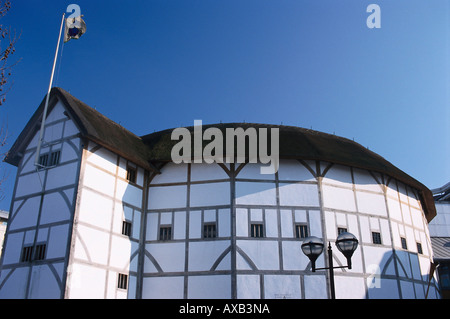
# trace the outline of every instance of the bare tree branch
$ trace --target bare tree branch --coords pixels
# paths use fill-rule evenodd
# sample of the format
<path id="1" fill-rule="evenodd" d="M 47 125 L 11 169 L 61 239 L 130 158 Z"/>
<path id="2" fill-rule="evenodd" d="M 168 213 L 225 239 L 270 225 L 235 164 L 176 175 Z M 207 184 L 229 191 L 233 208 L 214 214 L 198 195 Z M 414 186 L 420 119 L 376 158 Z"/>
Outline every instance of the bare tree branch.
<path id="1" fill-rule="evenodd" d="M 15 52 L 15 45 L 20 37 L 18 34 L 9 27 L 6 27 L 2 24 L 0 24 L 0 106 L 2 106 L 6 100 L 6 94 L 11 90 L 12 82 L 9 78 L 11 75 L 12 68 L 20 61 L 12 62 L 11 64 L 11 57 Z M 7 124 L 3 123 L 0 128 L 0 162 L 2 162 L 7 154 L 4 150 L 7 144 L 8 136 L 8 128 Z M 8 174 L 4 169 L 0 169 L 0 201 L 4 199 L 4 182 L 8 179 Z M 5 16 L 11 7 L 11 0 L 0 0 L 0 18 Z"/>

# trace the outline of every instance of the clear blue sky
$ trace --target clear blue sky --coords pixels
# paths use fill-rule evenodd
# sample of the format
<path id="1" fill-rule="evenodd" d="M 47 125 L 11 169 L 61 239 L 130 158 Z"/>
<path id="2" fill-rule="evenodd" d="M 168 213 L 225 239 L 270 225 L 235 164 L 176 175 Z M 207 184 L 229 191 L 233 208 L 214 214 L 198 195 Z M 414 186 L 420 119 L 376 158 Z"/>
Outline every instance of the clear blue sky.
<path id="1" fill-rule="evenodd" d="M 196 118 L 206 123 L 233 122 L 253 122 L 301 126 L 353 139 L 374 151 L 430 188 L 437 188 L 450 181 L 450 4 L 449 0 L 337 0 L 223 0 L 75 1 L 13 0 L 11 11 L 0 22 L 22 32 L 15 57 L 22 59 L 13 71 L 14 84 L 5 104 L 0 110 L 0 121 L 8 121 L 10 147 L 46 94 L 62 14 L 70 3 L 79 4 L 87 26 L 86 34 L 65 44 L 57 66 L 54 86 L 59 86 L 138 135 L 169 128 L 191 125 Z M 9 210 L 16 169 L 2 162 L 0 169 L 9 171 L 5 199 L 0 202 L 0 209 Z M 381 7 L 381 29 L 368 29 L 366 7 L 373 2 Z"/>

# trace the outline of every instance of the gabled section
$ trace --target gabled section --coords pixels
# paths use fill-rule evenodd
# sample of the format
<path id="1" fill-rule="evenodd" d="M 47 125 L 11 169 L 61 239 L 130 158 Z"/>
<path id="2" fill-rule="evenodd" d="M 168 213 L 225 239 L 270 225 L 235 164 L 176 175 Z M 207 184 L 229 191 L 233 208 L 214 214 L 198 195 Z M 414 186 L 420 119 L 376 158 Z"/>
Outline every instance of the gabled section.
<path id="1" fill-rule="evenodd" d="M 81 101 L 77 99 L 61 88 L 52 88 L 49 102 L 48 115 L 60 100 L 65 108 L 68 116 L 73 120 L 80 132 L 80 135 L 108 149 L 148 170 L 158 171 L 148 160 L 150 158 L 148 147 L 142 142 L 141 138 L 135 135 L 118 124 L 104 116 Z M 45 103 L 45 96 L 42 102 L 25 127 L 6 156 L 5 162 L 18 166 L 24 149 L 40 129 Z"/>

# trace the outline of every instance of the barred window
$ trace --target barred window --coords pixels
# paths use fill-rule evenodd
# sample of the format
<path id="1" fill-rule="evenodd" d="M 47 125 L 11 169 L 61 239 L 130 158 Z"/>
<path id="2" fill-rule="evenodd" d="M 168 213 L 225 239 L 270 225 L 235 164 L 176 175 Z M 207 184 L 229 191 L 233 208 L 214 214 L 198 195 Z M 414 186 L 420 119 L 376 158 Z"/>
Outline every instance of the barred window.
<path id="1" fill-rule="evenodd" d="M 49 154 L 42 154 L 44 155 L 40 155 L 39 160 L 39 164 L 41 168 L 44 168 L 48 166 L 48 162 Z"/>
<path id="2" fill-rule="evenodd" d="M 161 226 L 160 229 L 159 236 L 159 240 L 165 241 L 173 239 L 172 238 L 172 227 L 170 226 Z"/>
<path id="3" fill-rule="evenodd" d="M 26 246 L 22 248 L 21 262 L 31 262 L 32 258 L 33 246 Z"/>
<path id="4" fill-rule="evenodd" d="M 137 172 L 135 168 L 128 166 L 127 167 L 127 175 L 126 179 L 130 182 L 132 183 L 136 183 L 136 178 Z"/>
<path id="5" fill-rule="evenodd" d="M 58 151 L 52 152 L 50 155 L 50 161 L 49 166 L 55 166 L 59 164 L 61 151 L 60 150 Z"/>
<path id="6" fill-rule="evenodd" d="M 21 262 L 30 262 L 34 260 L 43 260 L 45 259 L 46 251 L 46 244 L 38 244 L 34 247 L 31 245 L 23 247 L 21 257 Z"/>
<path id="7" fill-rule="evenodd" d="M 374 244 L 382 244 L 381 239 L 381 234 L 378 232 L 372 232 L 372 240 Z"/>
<path id="8" fill-rule="evenodd" d="M 308 228 L 306 224 L 296 224 L 295 227 L 295 232 L 296 238 L 304 238 L 308 237 Z"/>
<path id="9" fill-rule="evenodd" d="M 402 249 L 408 250 L 407 249 L 407 243 L 406 238 L 402 237 L 401 238 L 401 243 Z"/>
<path id="10" fill-rule="evenodd" d="M 417 243 L 417 250 L 419 254 L 423 254 L 422 246 L 421 243 Z"/>
<path id="11" fill-rule="evenodd" d="M 118 286 L 116 286 L 120 289 L 127 289 L 128 279 L 128 275 L 120 273 L 118 275 Z"/>
<path id="12" fill-rule="evenodd" d="M 46 244 L 39 244 L 35 246 L 35 249 L 34 260 L 41 260 L 45 259 L 46 248 Z"/>
<path id="13" fill-rule="evenodd" d="M 261 238 L 264 237 L 263 230 L 263 224 L 251 224 L 251 237 L 257 238 Z"/>
<path id="14" fill-rule="evenodd" d="M 131 229 L 132 225 L 131 222 L 125 221 L 123 221 L 122 228 L 122 234 L 127 236 L 131 236 Z"/>
<path id="15" fill-rule="evenodd" d="M 217 237 L 216 225 L 215 223 L 213 224 L 204 224 L 203 231 L 203 238 L 213 238 Z"/>
<path id="16" fill-rule="evenodd" d="M 39 160 L 39 164 L 41 169 L 55 166 L 59 164 L 61 155 L 61 151 L 60 150 L 52 152 L 41 155 L 40 154 Z"/>

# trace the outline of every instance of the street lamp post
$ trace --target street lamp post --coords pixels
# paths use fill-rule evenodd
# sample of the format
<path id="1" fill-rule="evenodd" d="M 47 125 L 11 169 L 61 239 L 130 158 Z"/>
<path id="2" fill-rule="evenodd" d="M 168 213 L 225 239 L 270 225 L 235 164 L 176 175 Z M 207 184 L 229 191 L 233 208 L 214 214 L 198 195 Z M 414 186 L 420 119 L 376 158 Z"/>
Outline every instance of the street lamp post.
<path id="1" fill-rule="evenodd" d="M 333 266 L 333 256 L 331 244 L 329 241 L 328 248 L 328 255 L 329 267 L 319 268 L 315 268 L 315 262 L 318 257 L 322 253 L 324 246 L 323 240 L 319 238 L 313 236 L 305 238 L 301 247 L 304 254 L 310 259 L 312 267 L 312 271 L 314 272 L 317 270 L 329 270 L 331 298 L 335 299 L 334 270 L 336 268 L 345 268 L 352 269 L 351 258 L 358 245 L 358 241 L 354 235 L 348 232 L 344 232 L 339 235 L 336 240 L 336 245 L 339 251 L 346 257 L 347 261 L 347 266 Z"/>

